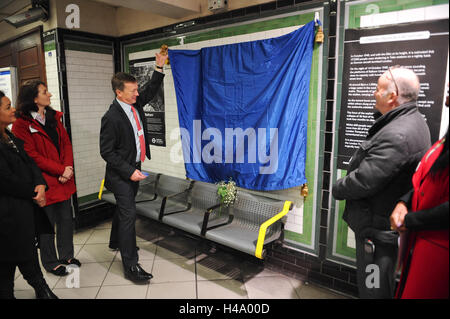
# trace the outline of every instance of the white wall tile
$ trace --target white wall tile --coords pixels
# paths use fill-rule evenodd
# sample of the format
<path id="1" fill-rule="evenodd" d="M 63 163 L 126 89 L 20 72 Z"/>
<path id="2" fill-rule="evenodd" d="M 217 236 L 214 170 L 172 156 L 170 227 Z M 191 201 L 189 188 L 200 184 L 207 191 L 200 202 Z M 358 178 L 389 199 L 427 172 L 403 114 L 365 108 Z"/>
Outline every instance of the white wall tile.
<path id="1" fill-rule="evenodd" d="M 111 87 L 110 81 L 114 71 L 114 66 L 112 54 L 104 54 L 66 50 L 67 76 L 71 117 L 72 134 L 78 198 L 98 192 L 100 183 L 104 176 L 105 161 L 101 158 L 99 151 L 99 138 L 101 118 L 111 103 L 114 97 Z"/>

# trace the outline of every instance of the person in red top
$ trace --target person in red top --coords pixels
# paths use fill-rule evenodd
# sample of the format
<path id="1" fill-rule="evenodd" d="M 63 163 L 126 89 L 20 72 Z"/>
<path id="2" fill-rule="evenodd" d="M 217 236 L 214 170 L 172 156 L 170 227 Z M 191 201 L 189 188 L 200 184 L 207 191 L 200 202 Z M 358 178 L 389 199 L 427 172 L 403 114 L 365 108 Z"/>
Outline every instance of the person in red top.
<path id="1" fill-rule="evenodd" d="M 16 112 L 18 119 L 13 123 L 12 131 L 16 137 L 24 141 L 24 148 L 28 154 L 36 163 L 41 170 L 48 186 L 46 194 L 47 202 L 44 210 L 53 226 L 57 225 L 57 236 L 58 258 L 55 247 L 54 235 L 41 235 L 39 239 L 39 245 L 41 252 L 41 261 L 46 270 L 58 276 L 63 276 L 68 274 L 65 264 L 74 264 L 81 267 L 81 262 L 74 258 L 73 237 L 73 221 L 71 203 L 71 197 L 76 191 L 73 170 L 73 154 L 71 142 L 61 120 L 63 113 L 54 110 L 49 106 L 51 94 L 44 83 L 40 81 L 32 81 L 22 85 L 19 91 Z"/>
<path id="2" fill-rule="evenodd" d="M 448 129 L 446 135 L 432 146 L 423 157 L 413 177 L 413 190 L 400 199 L 390 218 L 391 228 L 400 232 L 407 241 L 402 243 L 406 248 L 404 256 L 400 257 L 402 272 L 395 298 L 408 299 L 449 299 L 449 146 Z M 449 106 L 449 97 L 447 92 L 446 105 Z"/>

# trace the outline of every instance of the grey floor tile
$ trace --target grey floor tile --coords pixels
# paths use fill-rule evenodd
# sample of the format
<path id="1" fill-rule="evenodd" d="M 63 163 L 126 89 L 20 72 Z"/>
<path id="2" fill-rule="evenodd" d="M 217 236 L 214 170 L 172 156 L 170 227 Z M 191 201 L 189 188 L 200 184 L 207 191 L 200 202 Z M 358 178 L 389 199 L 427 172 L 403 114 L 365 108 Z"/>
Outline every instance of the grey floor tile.
<path id="1" fill-rule="evenodd" d="M 26 290 L 14 291 L 14 295 L 16 299 L 36 299 L 35 291 L 33 289 L 31 289 Z"/>
<path id="2" fill-rule="evenodd" d="M 41 267 L 44 278 L 47 284 L 51 289 L 55 287 L 58 282 L 63 277 L 56 276 L 48 272 L 47 272 Z M 14 290 L 28 290 L 32 288 L 27 282 L 20 273 L 20 271 L 18 272 L 20 275 L 15 279 L 14 284 Z"/>
<path id="3" fill-rule="evenodd" d="M 153 276 L 152 283 L 174 282 L 191 281 L 195 281 L 195 263 L 193 263 L 189 260 L 184 258 L 184 259 L 177 258 L 175 259 L 165 260 L 161 260 L 155 259 L 152 272 Z"/>
<path id="4" fill-rule="evenodd" d="M 81 245 L 85 244 L 94 231 L 94 229 L 85 229 L 83 230 L 74 232 L 73 240 L 74 244 L 81 244 Z"/>
<path id="5" fill-rule="evenodd" d="M 212 256 L 204 254 L 201 254 L 196 257 L 196 262 L 197 280 L 208 280 L 227 279 L 231 279 L 238 280 L 242 281 L 242 273 L 239 261 L 235 260 L 228 260 L 219 256 L 214 255 Z"/>
<path id="6" fill-rule="evenodd" d="M 244 284 L 240 281 L 232 280 L 215 280 L 201 281 L 197 281 L 198 299 L 248 299 L 247 292 Z"/>
<path id="7" fill-rule="evenodd" d="M 92 232 L 92 233 L 85 243 L 86 244 L 109 244 L 110 232 L 112 231 L 109 229 L 94 229 Z"/>
<path id="8" fill-rule="evenodd" d="M 152 273 L 154 278 L 147 283 L 136 284 L 124 278 L 120 252 L 110 250 L 108 246 L 111 227 L 111 220 L 106 221 L 90 229 L 86 229 L 74 233 L 74 243 L 75 255 L 82 263 L 80 270 L 80 288 L 67 288 L 74 281 L 67 281 L 74 277 L 58 277 L 43 270 L 44 276 L 49 286 L 60 299 L 123 299 L 127 298 L 140 299 L 238 299 L 242 298 L 259 299 L 298 299 L 347 298 L 347 297 L 323 288 L 289 277 L 266 268 L 262 262 L 253 261 L 231 251 L 221 249 L 209 244 L 184 236 L 168 227 L 145 218 L 138 217 L 136 224 L 139 262 L 146 271 Z M 17 299 L 35 299 L 35 293 L 23 278 L 20 272 L 16 268 L 15 281 L 15 294 Z"/>
<path id="9" fill-rule="evenodd" d="M 112 227 L 112 219 L 105 221 L 95 226 L 95 229 L 111 229 Z"/>
<path id="10" fill-rule="evenodd" d="M 117 251 L 110 250 L 106 244 L 102 243 L 103 244 L 85 244 L 77 255 L 77 259 L 79 259 L 82 264 L 86 263 L 99 262 L 112 262 L 117 253 Z"/>
<path id="11" fill-rule="evenodd" d="M 100 288 L 101 287 L 87 287 L 85 288 L 59 288 L 53 289 L 53 293 L 60 299 L 95 299 L 97 295 Z"/>
<path id="12" fill-rule="evenodd" d="M 248 293 L 248 297 L 251 299 L 298 299 L 299 297 L 295 289 L 289 280 L 289 279 L 281 275 L 274 276 L 261 276 L 250 279 L 245 282 L 245 286 Z"/>
<path id="13" fill-rule="evenodd" d="M 102 285 L 111 264 L 111 262 L 103 262 L 101 263 L 86 263 L 82 265 L 79 269 L 79 287 L 97 287 Z M 58 282 L 55 288 L 66 288 L 74 284 L 71 283 L 74 278 L 69 275 L 65 277 L 62 277 Z"/>
<path id="14" fill-rule="evenodd" d="M 314 285 L 309 284 L 305 284 L 298 288 L 297 290 L 298 296 L 299 294 L 300 299 L 348 299 L 348 297 L 335 293 L 327 289 L 319 287 Z"/>
<path id="15" fill-rule="evenodd" d="M 261 277 L 276 276 L 280 274 L 276 272 L 267 268 L 265 268 L 263 264 L 250 262 L 248 261 L 244 261 L 246 262 L 241 263 L 241 269 L 242 275 L 244 282 L 256 277 Z"/>
<path id="16" fill-rule="evenodd" d="M 196 299 L 196 281 L 190 282 L 177 282 L 155 283 L 151 283 L 148 290 L 147 295 L 147 299 Z"/>
<path id="17" fill-rule="evenodd" d="M 124 285 L 122 286 L 102 286 L 98 292 L 97 299 L 145 299 L 147 293 L 148 285 Z"/>
<path id="18" fill-rule="evenodd" d="M 156 243 L 156 259 L 172 259 L 176 258 L 187 259 L 194 259 L 196 255 L 196 245 L 191 241 L 187 239 L 178 237 L 172 238 L 166 238 Z"/>

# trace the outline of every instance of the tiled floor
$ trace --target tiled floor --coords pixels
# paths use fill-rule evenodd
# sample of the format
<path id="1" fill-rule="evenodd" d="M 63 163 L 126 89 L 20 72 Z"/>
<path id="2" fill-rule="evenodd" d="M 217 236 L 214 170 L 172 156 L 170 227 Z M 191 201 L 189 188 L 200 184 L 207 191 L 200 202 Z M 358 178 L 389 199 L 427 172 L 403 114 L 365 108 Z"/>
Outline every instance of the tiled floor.
<path id="1" fill-rule="evenodd" d="M 213 248 L 209 245 L 176 233 L 164 226 L 143 218 L 138 218 L 136 225 L 140 264 L 147 271 L 152 273 L 154 277 L 149 284 L 138 285 L 124 278 L 120 253 L 109 249 L 108 245 L 111 226 L 111 220 L 95 227 L 79 231 L 74 234 L 75 257 L 81 261 L 82 266 L 79 270 L 79 288 L 66 288 L 75 282 L 70 282 L 68 277 L 58 277 L 42 270 L 49 286 L 59 298 L 78 299 L 200 299 L 318 299 L 326 298 L 339 299 L 346 297 L 301 281 L 264 268 L 261 264 L 255 263 L 236 254 Z M 34 292 L 17 269 L 15 283 L 15 296 L 19 299 L 35 298 Z"/>

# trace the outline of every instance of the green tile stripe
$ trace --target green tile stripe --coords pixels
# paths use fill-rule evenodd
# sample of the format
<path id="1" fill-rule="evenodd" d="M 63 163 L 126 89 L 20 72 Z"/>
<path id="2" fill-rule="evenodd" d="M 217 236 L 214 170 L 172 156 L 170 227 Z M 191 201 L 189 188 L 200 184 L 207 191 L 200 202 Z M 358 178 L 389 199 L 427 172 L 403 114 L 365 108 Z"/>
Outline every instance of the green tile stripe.
<path id="1" fill-rule="evenodd" d="M 109 54 L 113 55 L 113 50 L 112 46 L 108 47 L 109 46 L 96 45 L 92 43 L 84 43 L 66 40 L 65 42 L 64 40 L 65 49 L 68 50 L 87 52 L 94 53 Z"/>
<path id="2" fill-rule="evenodd" d="M 56 50 L 56 43 L 53 39 L 52 41 L 46 42 L 44 44 L 44 51 L 46 52 Z"/>
<path id="3" fill-rule="evenodd" d="M 370 5 L 377 5 L 379 8 L 379 13 L 383 13 L 424 7 L 429 6 L 444 4 L 448 4 L 450 2 L 447 0 L 383 0 L 379 1 L 370 2 L 354 4 L 355 5 L 349 4 L 348 28 L 358 28 L 360 25 L 360 17 L 363 15 L 367 15 L 366 8 Z"/>
<path id="4" fill-rule="evenodd" d="M 356 258 L 356 249 L 348 246 L 347 240 L 348 234 L 349 229 L 347 223 L 342 219 L 343 213 L 345 206 L 345 201 L 341 201 L 338 205 L 339 209 L 338 218 L 337 232 L 336 241 L 336 253 L 354 259 Z"/>
<path id="5" fill-rule="evenodd" d="M 93 201 L 98 199 L 98 194 L 100 193 L 92 193 L 94 194 L 85 195 L 87 196 L 78 197 L 78 204 L 84 204 L 88 202 Z M 107 194 L 111 192 L 105 189 L 103 192 L 103 194 Z"/>
<path id="6" fill-rule="evenodd" d="M 157 49 L 159 48 L 164 44 L 168 45 L 170 47 L 179 45 L 179 43 L 178 39 L 161 39 L 154 42 L 147 43 L 134 46 L 126 46 L 124 49 L 124 70 L 125 72 L 129 72 L 129 55 L 132 53 L 144 51 Z"/>
<path id="7" fill-rule="evenodd" d="M 314 12 L 305 14 L 257 22 L 244 25 L 237 26 L 200 33 L 187 36 L 184 40 L 185 44 L 233 36 L 248 34 L 292 26 L 303 25 L 314 19 Z M 124 59 L 125 64 L 124 68 L 125 72 L 128 72 L 129 54 L 149 50 L 159 49 L 163 43 L 169 46 L 169 47 L 179 45 L 179 40 L 175 38 L 169 38 L 167 39 L 161 39 L 151 42 L 142 44 L 126 46 L 124 50 Z"/>
<path id="8" fill-rule="evenodd" d="M 311 21 L 314 17 L 314 13 L 309 13 L 307 14 L 299 15 L 276 19 L 268 21 L 262 21 L 249 24 L 210 31 L 205 33 L 188 36 L 186 37 L 184 42 L 185 44 L 192 43 L 214 39 L 248 34 L 251 33 L 266 31 L 290 26 L 303 25 Z"/>
<path id="9" fill-rule="evenodd" d="M 98 193 L 92 193 L 94 194 L 85 195 L 87 196 L 78 197 L 78 203 L 79 205 L 82 204 L 98 199 Z"/>
<path id="10" fill-rule="evenodd" d="M 339 201 L 338 206 L 339 212 L 338 210 L 337 227 L 337 232 L 335 242 L 336 240 L 336 253 L 351 258 L 356 259 L 356 249 L 349 247 L 347 243 L 348 233 L 348 226 L 346 222 L 342 218 L 345 206 L 345 201 Z M 346 176 L 347 172 L 346 170 L 341 170 L 341 178 Z"/>
<path id="11" fill-rule="evenodd" d="M 316 137 L 320 132 L 317 116 L 318 98 L 318 90 L 320 89 L 319 78 L 320 44 L 315 44 L 313 52 L 310 84 L 309 93 L 309 104 L 307 130 L 307 150 L 305 166 L 305 171 L 309 192 L 308 196 L 305 198 L 303 208 L 303 230 L 301 234 L 288 231 L 285 231 L 285 238 L 307 245 L 311 245 L 312 241 L 312 235 L 313 225 L 312 225 L 314 206 L 316 204 L 314 201 L 314 195 L 316 190 L 313 186 L 315 181 L 314 176 L 317 163 L 316 158 Z M 316 201 L 320 201 L 319 195 L 317 196 Z"/>

